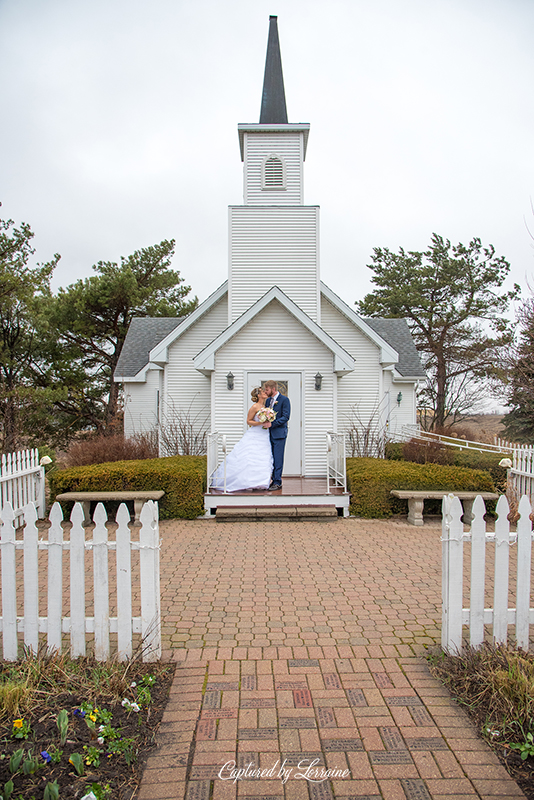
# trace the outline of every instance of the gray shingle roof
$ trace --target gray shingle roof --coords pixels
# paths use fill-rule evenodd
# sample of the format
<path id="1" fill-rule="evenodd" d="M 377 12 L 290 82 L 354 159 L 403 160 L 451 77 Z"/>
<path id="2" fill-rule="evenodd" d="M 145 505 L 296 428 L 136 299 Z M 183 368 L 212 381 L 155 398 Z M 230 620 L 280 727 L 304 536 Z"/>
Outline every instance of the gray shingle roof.
<path id="1" fill-rule="evenodd" d="M 115 371 L 115 378 L 133 378 L 149 362 L 149 354 L 152 349 L 179 325 L 184 321 L 185 317 L 161 317 L 157 318 L 143 317 L 137 317 L 132 320 Z"/>
<path id="2" fill-rule="evenodd" d="M 367 318 L 363 320 L 379 335 L 399 353 L 399 362 L 394 366 L 401 376 L 427 378 L 423 368 L 406 320 L 395 318 Z"/>
<path id="3" fill-rule="evenodd" d="M 260 124 L 288 124 L 280 48 L 277 23 L 277 16 L 270 16 L 269 34 L 264 77 L 260 116 Z"/>

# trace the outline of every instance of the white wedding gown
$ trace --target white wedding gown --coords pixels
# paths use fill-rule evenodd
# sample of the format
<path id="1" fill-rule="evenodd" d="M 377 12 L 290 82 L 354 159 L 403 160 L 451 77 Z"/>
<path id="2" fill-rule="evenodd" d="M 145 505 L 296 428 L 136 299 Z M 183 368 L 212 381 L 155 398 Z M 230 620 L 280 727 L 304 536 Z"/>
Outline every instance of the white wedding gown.
<path id="1" fill-rule="evenodd" d="M 226 458 L 226 492 L 240 491 L 248 489 L 268 489 L 271 481 L 273 462 L 269 431 L 261 426 L 251 426 L 245 433 Z M 214 476 L 213 488 L 224 490 L 224 462 L 218 466 Z M 253 418 L 257 421 L 257 415 Z"/>

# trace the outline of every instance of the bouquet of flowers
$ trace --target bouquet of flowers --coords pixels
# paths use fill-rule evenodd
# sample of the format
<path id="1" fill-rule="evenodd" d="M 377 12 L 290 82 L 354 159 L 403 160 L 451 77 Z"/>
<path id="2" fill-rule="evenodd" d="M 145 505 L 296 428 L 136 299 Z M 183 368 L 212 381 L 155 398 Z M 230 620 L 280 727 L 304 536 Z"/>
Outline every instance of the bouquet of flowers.
<path id="1" fill-rule="evenodd" d="M 271 408 L 264 407 L 259 410 L 258 414 L 258 418 L 262 423 L 269 422 L 273 422 L 277 415 L 275 411 Z"/>

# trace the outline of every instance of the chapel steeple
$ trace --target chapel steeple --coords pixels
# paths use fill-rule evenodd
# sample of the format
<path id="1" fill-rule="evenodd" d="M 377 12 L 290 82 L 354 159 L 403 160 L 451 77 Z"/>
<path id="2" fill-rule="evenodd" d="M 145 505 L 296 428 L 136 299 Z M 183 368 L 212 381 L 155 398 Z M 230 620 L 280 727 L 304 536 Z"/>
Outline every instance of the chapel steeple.
<path id="1" fill-rule="evenodd" d="M 260 124 L 287 124 L 288 121 L 284 85 L 277 22 L 277 16 L 270 16 L 269 32 L 264 77 L 260 117 Z"/>

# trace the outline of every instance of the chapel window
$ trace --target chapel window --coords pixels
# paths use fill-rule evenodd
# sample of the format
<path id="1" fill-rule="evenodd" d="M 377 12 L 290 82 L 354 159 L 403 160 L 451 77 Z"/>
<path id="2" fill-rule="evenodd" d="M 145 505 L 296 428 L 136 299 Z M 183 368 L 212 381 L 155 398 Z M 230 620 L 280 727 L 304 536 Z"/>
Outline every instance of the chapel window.
<path id="1" fill-rule="evenodd" d="M 270 155 L 265 161 L 263 165 L 262 184 L 262 189 L 277 189 L 275 190 L 285 189 L 285 171 L 283 162 L 277 155 Z"/>

